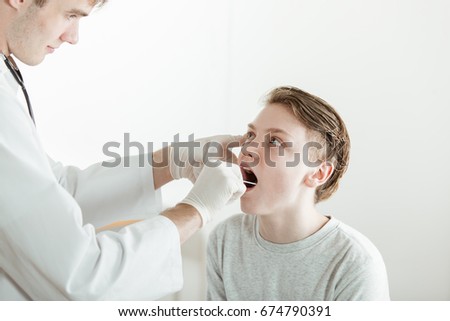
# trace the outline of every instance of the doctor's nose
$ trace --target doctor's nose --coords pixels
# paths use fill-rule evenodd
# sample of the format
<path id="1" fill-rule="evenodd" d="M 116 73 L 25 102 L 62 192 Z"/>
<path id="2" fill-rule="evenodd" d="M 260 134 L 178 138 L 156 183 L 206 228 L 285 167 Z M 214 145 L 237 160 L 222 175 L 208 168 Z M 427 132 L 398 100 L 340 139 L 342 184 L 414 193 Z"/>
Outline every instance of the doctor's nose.
<path id="1" fill-rule="evenodd" d="M 77 22 L 73 24 L 61 35 L 60 40 L 64 42 L 67 42 L 73 45 L 77 44 L 79 39 L 79 27 L 78 22 Z"/>

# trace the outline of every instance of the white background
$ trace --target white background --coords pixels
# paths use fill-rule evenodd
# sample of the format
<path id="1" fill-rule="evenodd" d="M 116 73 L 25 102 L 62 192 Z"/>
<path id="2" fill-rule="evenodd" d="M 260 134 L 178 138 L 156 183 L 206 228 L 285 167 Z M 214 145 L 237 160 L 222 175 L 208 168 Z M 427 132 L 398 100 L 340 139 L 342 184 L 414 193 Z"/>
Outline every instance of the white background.
<path id="1" fill-rule="evenodd" d="M 333 105 L 346 121 L 352 140 L 351 162 L 338 193 L 330 200 L 319 206 L 323 212 L 334 216 L 368 236 L 383 254 L 388 271 L 392 300 L 450 300 L 450 154 L 448 141 L 450 112 L 450 2 L 443 0 L 383 0 L 377 1 L 343 0 L 337 1 L 307 0 L 111 0 L 108 5 L 82 21 L 80 43 L 74 47 L 66 45 L 51 56 L 38 68 L 22 67 L 36 114 L 38 130 L 48 152 L 53 158 L 82 167 L 104 159 L 102 148 L 107 141 L 123 142 L 123 133 L 130 133 L 131 139 L 142 143 L 153 142 L 158 146 L 180 132 L 183 139 L 193 132 L 198 137 L 222 133 L 242 134 L 261 107 L 260 98 L 275 86 L 294 85 L 321 97 Z M 204 299 L 204 246 L 210 226 L 183 247 L 185 266 L 185 289 L 170 299 L 199 300 Z M 176 182 L 164 190 L 165 204 L 170 205 L 183 197 L 190 185 L 184 182 Z M 238 203 L 226 209 L 219 220 L 239 210 Z"/>

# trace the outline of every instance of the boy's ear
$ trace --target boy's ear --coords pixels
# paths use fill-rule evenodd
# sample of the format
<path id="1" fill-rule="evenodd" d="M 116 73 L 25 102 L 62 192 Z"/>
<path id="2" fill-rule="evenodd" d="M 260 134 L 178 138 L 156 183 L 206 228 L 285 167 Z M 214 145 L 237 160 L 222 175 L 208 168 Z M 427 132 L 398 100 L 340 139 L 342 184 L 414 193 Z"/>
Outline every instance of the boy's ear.
<path id="1" fill-rule="evenodd" d="M 35 0 L 7 0 L 7 1 L 11 7 L 16 8 L 14 9 L 18 9 L 25 4 L 27 3 L 25 2 L 31 2 Z"/>
<path id="2" fill-rule="evenodd" d="M 334 170 L 334 166 L 331 162 L 325 161 L 324 162 L 323 161 L 319 167 L 318 167 L 305 178 L 305 183 L 308 187 L 315 188 L 319 186 L 324 184 L 331 176 Z"/>

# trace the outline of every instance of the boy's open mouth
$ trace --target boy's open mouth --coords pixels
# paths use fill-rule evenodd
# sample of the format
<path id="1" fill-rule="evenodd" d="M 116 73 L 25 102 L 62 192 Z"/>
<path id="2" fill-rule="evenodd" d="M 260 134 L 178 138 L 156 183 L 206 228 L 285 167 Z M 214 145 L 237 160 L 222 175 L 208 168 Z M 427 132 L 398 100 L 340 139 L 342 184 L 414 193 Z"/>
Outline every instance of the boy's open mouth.
<path id="1" fill-rule="evenodd" d="M 246 167 L 241 167 L 242 177 L 243 175 L 244 185 L 249 189 L 255 187 L 257 184 L 258 180 L 256 176 L 252 170 L 250 168 Z"/>

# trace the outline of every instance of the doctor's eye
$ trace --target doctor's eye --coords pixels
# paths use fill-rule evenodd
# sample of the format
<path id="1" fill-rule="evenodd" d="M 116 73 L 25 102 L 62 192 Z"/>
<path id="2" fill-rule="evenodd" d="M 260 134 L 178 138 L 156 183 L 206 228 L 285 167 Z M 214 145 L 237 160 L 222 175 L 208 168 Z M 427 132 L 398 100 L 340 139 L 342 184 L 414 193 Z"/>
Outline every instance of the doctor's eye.
<path id="1" fill-rule="evenodd" d="M 67 19 L 70 20 L 74 20 L 78 18 L 78 15 L 76 14 L 69 14 L 68 16 L 67 14 Z"/>

